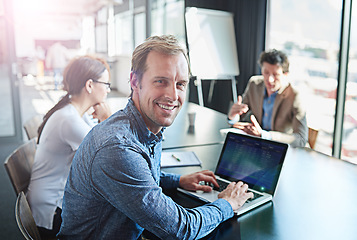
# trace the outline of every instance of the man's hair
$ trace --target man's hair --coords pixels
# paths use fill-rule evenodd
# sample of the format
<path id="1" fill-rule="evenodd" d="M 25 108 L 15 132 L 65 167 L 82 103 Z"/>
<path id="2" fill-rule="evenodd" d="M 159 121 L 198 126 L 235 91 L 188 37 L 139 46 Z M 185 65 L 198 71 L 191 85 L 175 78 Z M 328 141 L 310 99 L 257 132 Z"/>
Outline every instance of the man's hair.
<path id="1" fill-rule="evenodd" d="M 278 65 L 282 67 L 283 73 L 288 73 L 289 71 L 289 61 L 286 55 L 286 54 L 281 51 L 274 49 L 266 51 L 265 51 L 261 53 L 259 61 L 260 66 L 262 66 L 264 62 L 266 62 L 273 65 Z"/>
<path id="2" fill-rule="evenodd" d="M 147 69 L 147 65 L 146 60 L 149 53 L 153 51 L 167 55 L 177 55 L 181 53 L 183 54 L 187 62 L 189 71 L 189 76 L 191 72 L 189 62 L 185 49 L 181 47 L 177 39 L 172 35 L 163 35 L 161 36 L 152 36 L 146 39 L 143 43 L 136 47 L 132 55 L 132 64 L 131 71 L 136 74 L 139 82 L 140 82 L 144 73 Z"/>

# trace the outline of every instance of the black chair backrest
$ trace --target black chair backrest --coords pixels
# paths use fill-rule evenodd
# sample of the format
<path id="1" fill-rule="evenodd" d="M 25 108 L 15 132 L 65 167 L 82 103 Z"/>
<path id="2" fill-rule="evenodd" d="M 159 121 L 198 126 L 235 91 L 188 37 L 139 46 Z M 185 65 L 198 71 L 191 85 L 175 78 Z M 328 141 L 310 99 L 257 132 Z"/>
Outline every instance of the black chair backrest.
<path id="1" fill-rule="evenodd" d="M 32 139 L 19 147 L 5 160 L 4 165 L 13 186 L 17 195 L 22 191 L 26 193 L 30 181 L 32 168 L 34 160 L 36 149 L 36 139 Z"/>
<path id="2" fill-rule="evenodd" d="M 25 195 L 24 192 L 20 192 L 17 198 L 16 204 L 15 207 L 15 215 L 17 224 L 21 232 L 25 238 L 25 239 L 30 240 L 40 240 L 41 238 L 37 227 L 35 222 L 30 208 Z"/>

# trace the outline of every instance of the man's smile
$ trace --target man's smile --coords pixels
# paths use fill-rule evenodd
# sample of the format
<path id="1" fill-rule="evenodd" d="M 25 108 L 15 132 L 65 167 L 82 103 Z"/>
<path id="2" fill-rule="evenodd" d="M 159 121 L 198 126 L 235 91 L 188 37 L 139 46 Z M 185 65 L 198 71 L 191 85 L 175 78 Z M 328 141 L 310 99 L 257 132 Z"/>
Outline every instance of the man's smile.
<path id="1" fill-rule="evenodd" d="M 158 103 L 157 104 L 158 106 L 163 109 L 168 110 L 172 110 L 177 107 L 173 105 L 166 105 Z"/>

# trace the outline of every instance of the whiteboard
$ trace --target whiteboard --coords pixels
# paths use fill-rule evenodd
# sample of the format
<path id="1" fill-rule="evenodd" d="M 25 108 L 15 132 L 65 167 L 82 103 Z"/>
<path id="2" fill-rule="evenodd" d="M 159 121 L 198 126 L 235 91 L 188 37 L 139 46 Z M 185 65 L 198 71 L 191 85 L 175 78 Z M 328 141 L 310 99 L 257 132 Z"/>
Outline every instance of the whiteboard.
<path id="1" fill-rule="evenodd" d="M 239 75 L 239 68 L 233 18 L 233 14 L 228 12 L 214 10 L 195 8 L 186 8 L 185 16 L 186 20 L 187 37 L 192 74 L 203 79 L 224 79 L 228 76 L 235 76 Z"/>

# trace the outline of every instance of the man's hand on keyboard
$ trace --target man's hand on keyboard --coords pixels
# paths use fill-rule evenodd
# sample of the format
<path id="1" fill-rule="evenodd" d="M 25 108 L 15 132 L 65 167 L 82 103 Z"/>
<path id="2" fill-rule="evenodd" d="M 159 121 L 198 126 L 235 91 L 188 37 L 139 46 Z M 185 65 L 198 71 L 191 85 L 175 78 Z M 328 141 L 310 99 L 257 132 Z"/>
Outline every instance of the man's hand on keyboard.
<path id="1" fill-rule="evenodd" d="M 231 204 L 232 208 L 234 211 L 240 208 L 249 198 L 253 198 L 253 193 L 251 192 L 247 192 L 248 186 L 249 185 L 242 183 L 244 182 L 239 181 L 238 183 L 234 182 L 230 183 L 225 190 L 220 193 L 219 193 L 218 197 L 226 200 Z"/>
<path id="2" fill-rule="evenodd" d="M 202 190 L 200 191 L 208 192 L 212 191 L 212 186 L 211 188 L 210 184 L 204 185 L 200 184 L 200 182 L 204 182 L 213 184 L 213 186 L 219 187 L 214 174 L 213 172 L 208 170 L 204 170 L 204 171 L 197 172 L 192 174 L 186 175 L 181 176 L 180 179 L 179 183 L 180 187 L 186 190 L 193 191 Z"/>

